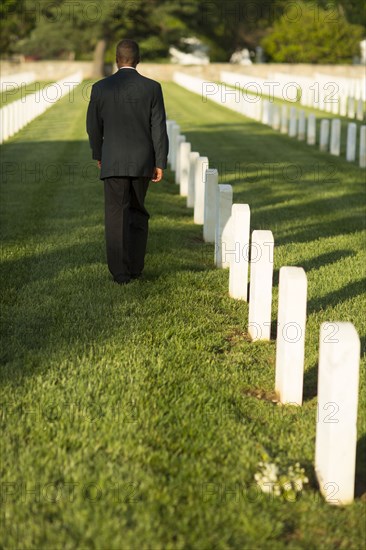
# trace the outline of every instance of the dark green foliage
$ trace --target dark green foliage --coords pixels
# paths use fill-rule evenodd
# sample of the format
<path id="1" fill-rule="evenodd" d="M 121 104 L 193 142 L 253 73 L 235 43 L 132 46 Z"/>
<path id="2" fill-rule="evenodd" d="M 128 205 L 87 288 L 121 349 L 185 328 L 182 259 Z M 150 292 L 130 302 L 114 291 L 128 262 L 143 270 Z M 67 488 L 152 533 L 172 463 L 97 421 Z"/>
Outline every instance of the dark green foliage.
<path id="1" fill-rule="evenodd" d="M 352 62 L 353 57 L 360 54 L 360 48 L 359 44 L 364 34 L 364 30 L 362 26 L 349 23 L 344 16 L 343 11 L 334 4 L 330 10 L 322 9 L 314 3 L 295 2 L 274 24 L 272 31 L 261 42 L 270 60 L 285 63 L 321 63 L 325 64 L 346 63 Z"/>
<path id="2" fill-rule="evenodd" d="M 16 49 L 17 42 L 28 35 L 34 27 L 36 22 L 36 12 L 34 9 L 34 2 L 27 0 L 2 0 L 0 7 L 0 51 L 2 54 L 7 53 L 13 53 Z"/>
<path id="3" fill-rule="evenodd" d="M 325 1 L 300 3 L 287 0 L 256 0 L 215 0 L 204 2 L 193 0 L 101 0 L 97 3 L 86 0 L 58 0 L 47 2 L 27 0 L 5 0 L 1 9 L 4 15 L 2 24 L 1 53 L 18 52 L 42 58 L 75 58 L 91 59 L 98 40 L 104 40 L 107 47 L 106 60 L 109 64 L 114 61 L 115 43 L 123 37 L 132 38 L 140 42 L 143 60 L 168 59 L 169 46 L 179 46 L 182 37 L 197 36 L 210 47 L 211 61 L 228 61 L 236 49 L 246 47 L 253 51 L 271 27 L 274 31 L 265 41 L 267 52 L 275 60 L 291 60 L 325 62 L 348 62 L 355 53 L 356 44 L 360 36 L 360 28 L 348 25 L 347 21 L 364 24 L 365 20 L 360 1 L 333 3 L 326 13 L 322 8 Z M 300 6 L 305 13 L 298 23 L 288 21 L 294 11 L 298 11 Z M 336 15 L 337 24 L 333 21 Z"/>

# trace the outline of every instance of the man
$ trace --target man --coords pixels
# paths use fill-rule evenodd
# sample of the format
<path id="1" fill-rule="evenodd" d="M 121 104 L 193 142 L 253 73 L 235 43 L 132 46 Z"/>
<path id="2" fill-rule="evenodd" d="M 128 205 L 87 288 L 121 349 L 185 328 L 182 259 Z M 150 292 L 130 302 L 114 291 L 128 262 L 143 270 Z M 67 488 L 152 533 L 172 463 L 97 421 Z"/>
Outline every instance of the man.
<path id="1" fill-rule="evenodd" d="M 126 39 L 118 43 L 116 53 L 117 72 L 93 85 L 87 116 L 87 131 L 92 152 L 92 158 L 98 161 L 100 177 L 104 182 L 105 208 L 105 230 L 108 267 L 116 283 L 125 284 L 141 275 L 143 269 L 147 242 L 149 214 L 144 206 L 144 202 L 150 179 L 154 182 L 160 182 L 167 164 L 168 144 L 164 103 L 161 86 L 158 82 L 144 77 L 137 72 L 136 67 L 140 60 L 138 44 L 132 40 Z"/>

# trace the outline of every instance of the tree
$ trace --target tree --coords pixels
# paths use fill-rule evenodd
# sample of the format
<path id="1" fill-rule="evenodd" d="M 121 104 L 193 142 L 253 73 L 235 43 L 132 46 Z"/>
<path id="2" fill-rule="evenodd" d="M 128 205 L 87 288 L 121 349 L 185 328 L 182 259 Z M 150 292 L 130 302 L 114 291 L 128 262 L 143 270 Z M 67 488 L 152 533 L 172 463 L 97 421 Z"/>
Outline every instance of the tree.
<path id="1" fill-rule="evenodd" d="M 25 0 L 2 0 L 0 7 L 0 52 L 13 53 L 15 50 L 14 45 L 20 40 L 29 34 L 30 31 L 34 28 L 36 21 L 36 12 L 30 8 L 30 3 Z"/>
<path id="2" fill-rule="evenodd" d="M 179 43 L 180 38 L 190 34 L 190 22 L 196 21 L 200 5 L 194 0 L 188 0 L 172 2 L 168 0 L 135 0 L 131 1 L 119 0 L 101 0 L 97 3 L 84 0 L 73 2 L 69 0 L 55 0 L 51 3 L 42 5 L 35 24 L 28 37 L 18 42 L 17 51 L 34 55 L 44 58 L 67 57 L 73 51 L 77 57 L 84 56 L 94 58 L 94 77 L 101 76 L 106 50 L 114 60 L 115 43 L 122 38 L 132 38 L 139 41 L 143 58 L 150 59 L 167 56 L 170 45 Z M 6 46 L 5 51 L 10 51 Z"/>
<path id="3" fill-rule="evenodd" d="M 359 24 L 363 25 L 366 31 L 366 15 L 365 4 L 364 0 L 336 0 L 336 2 L 330 3 L 329 0 L 318 0 L 319 6 L 325 9 L 328 7 L 328 9 L 334 10 L 338 7 L 345 16 L 350 23 Z"/>
<path id="4" fill-rule="evenodd" d="M 280 19 L 275 22 L 271 31 L 262 41 L 262 45 L 267 55 L 275 62 L 296 63 L 350 63 L 353 57 L 359 53 L 359 45 L 364 33 L 363 26 L 348 23 L 341 9 L 334 10 L 334 3 L 332 10 L 326 10 L 313 3 L 295 2 Z"/>
<path id="5" fill-rule="evenodd" d="M 326 60 L 336 51 L 340 61 L 350 60 L 360 35 L 360 27 L 347 24 L 346 18 L 356 22 L 362 15 L 362 0 L 335 0 L 330 9 L 325 9 L 328 0 L 300 3 L 287 0 L 207 0 L 101 0 L 94 2 L 87 0 L 54 0 L 47 2 L 28 0 L 3 0 L 1 7 L 3 16 L 1 44 L 3 53 L 22 53 L 50 59 L 59 58 L 94 59 L 94 77 L 102 76 L 104 62 L 113 63 L 115 54 L 115 45 L 121 38 L 132 38 L 139 42 L 143 61 L 168 58 L 169 46 L 179 47 L 181 38 L 196 37 L 209 46 L 211 61 L 228 61 L 235 50 L 244 47 L 254 49 L 271 28 L 270 34 L 265 41 L 267 54 L 274 60 Z M 296 20 L 300 8 L 302 14 L 300 20 Z M 337 18 L 336 23 L 331 20 L 335 13 Z M 326 51 L 330 44 L 332 52 Z"/>
<path id="6" fill-rule="evenodd" d="M 95 77 L 101 74 L 104 57 L 111 63 L 114 59 L 115 42 L 124 37 L 135 39 L 139 42 L 143 59 L 167 58 L 170 46 L 179 46 L 181 38 L 196 36 L 210 47 L 210 56 L 213 61 L 228 61 L 233 51 L 240 47 L 255 47 L 272 17 L 267 0 L 259 0 L 255 3 L 249 0 L 215 0 L 204 2 L 192 0 L 101 0 L 97 3 L 86 0 L 54 0 L 49 3 L 39 3 L 40 9 L 36 22 L 28 37 L 18 42 L 17 47 L 18 51 L 44 58 L 54 58 L 67 57 L 74 52 L 76 57 L 94 58 Z M 274 0 L 270 6 L 276 5 L 281 0 Z"/>

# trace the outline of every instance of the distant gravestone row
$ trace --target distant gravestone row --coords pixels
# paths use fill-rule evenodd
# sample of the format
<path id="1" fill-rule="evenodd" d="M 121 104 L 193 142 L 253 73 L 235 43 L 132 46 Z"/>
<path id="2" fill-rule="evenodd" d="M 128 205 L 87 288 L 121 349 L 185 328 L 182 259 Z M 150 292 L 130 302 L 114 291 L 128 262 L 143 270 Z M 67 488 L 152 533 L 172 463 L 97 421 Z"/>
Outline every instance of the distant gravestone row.
<path id="1" fill-rule="evenodd" d="M 67 94 L 76 86 L 81 83 L 83 76 L 80 71 L 49 85 L 49 88 L 53 88 L 58 94 L 54 97 L 49 98 L 47 93 L 36 92 L 25 96 L 4 106 L 0 110 L 0 144 L 6 141 L 33 120 L 42 114 L 48 109 L 57 101 Z"/>
<path id="2" fill-rule="evenodd" d="M 266 79 L 240 73 L 222 71 L 220 75 L 221 81 L 249 93 L 275 98 L 289 102 L 298 102 L 303 106 L 331 113 L 352 119 L 364 121 L 364 101 L 366 101 L 366 78 L 350 78 L 324 74 L 317 72 L 312 77 L 278 72 L 273 73 Z"/>
<path id="3" fill-rule="evenodd" d="M 169 163 L 175 174 L 175 181 L 180 187 L 180 194 L 186 198 L 188 207 L 193 208 L 194 222 L 203 226 L 203 237 L 205 242 L 214 244 L 214 264 L 219 268 L 229 268 L 229 295 L 235 299 L 248 301 L 248 275 L 250 271 L 248 331 L 252 341 L 270 340 L 271 328 L 273 267 L 274 259 L 274 237 L 270 230 L 254 230 L 250 236 L 250 208 L 248 204 L 233 204 L 233 190 L 231 185 L 219 184 L 218 170 L 209 167 L 209 159 L 191 150 L 191 146 L 181 134 L 179 125 L 174 120 L 167 120 L 167 127 L 170 144 Z M 321 324 L 320 339 L 318 393 L 318 413 L 323 419 L 317 418 L 315 468 L 321 492 L 330 504 L 349 504 L 354 498 L 355 463 L 357 436 L 357 416 L 360 340 L 352 322 L 333 322 Z M 280 403 L 302 406 L 303 390 L 307 296 L 307 278 L 303 267 L 284 266 L 280 268 L 277 324 L 275 389 Z"/>
<path id="4" fill-rule="evenodd" d="M 305 142 L 309 145 L 317 145 L 317 129 L 316 118 L 313 113 L 306 115 L 305 111 L 294 106 L 289 107 L 285 104 L 281 105 L 267 99 L 259 97 L 254 101 L 252 96 L 248 95 L 244 96 L 239 88 L 233 89 L 228 87 L 224 84 L 218 84 L 214 82 L 208 82 L 184 73 L 175 72 L 172 79 L 178 84 L 193 92 L 201 95 L 204 102 L 209 99 L 241 114 L 271 127 L 281 133 Z M 342 150 L 341 143 L 341 119 L 329 119 L 323 119 L 320 124 L 319 146 L 320 151 L 329 153 L 335 156 L 340 156 Z M 366 125 L 360 126 L 359 135 L 357 140 L 357 123 L 350 122 L 347 129 L 346 146 L 346 161 L 355 162 L 357 154 L 357 141 L 358 143 L 358 153 L 359 167 L 366 168 Z M 363 110 L 360 114 L 359 120 L 363 120 Z"/>
<path id="5" fill-rule="evenodd" d="M 24 86 L 31 83 L 35 81 L 36 79 L 35 73 L 32 70 L 27 72 L 17 73 L 6 75 L 0 77 L 0 92 L 5 93 L 13 90 L 21 86 Z"/>
<path id="6" fill-rule="evenodd" d="M 316 118 L 314 114 L 309 114 L 306 116 L 305 112 L 292 106 L 289 111 L 287 105 L 280 106 L 267 100 L 263 100 L 262 123 L 270 125 L 275 130 L 280 130 L 283 134 L 287 133 L 289 137 L 296 138 L 300 141 L 305 141 L 309 145 L 316 145 L 317 141 L 316 128 Z M 340 156 L 341 152 L 341 120 L 336 118 L 330 119 L 322 119 L 320 123 L 319 150 L 323 152 L 327 152 L 334 156 Z M 346 149 L 346 161 L 351 162 L 356 161 L 357 143 L 357 124 L 352 122 L 347 124 Z M 366 167 L 366 125 L 362 125 L 359 130 L 359 165 L 362 169 Z"/>

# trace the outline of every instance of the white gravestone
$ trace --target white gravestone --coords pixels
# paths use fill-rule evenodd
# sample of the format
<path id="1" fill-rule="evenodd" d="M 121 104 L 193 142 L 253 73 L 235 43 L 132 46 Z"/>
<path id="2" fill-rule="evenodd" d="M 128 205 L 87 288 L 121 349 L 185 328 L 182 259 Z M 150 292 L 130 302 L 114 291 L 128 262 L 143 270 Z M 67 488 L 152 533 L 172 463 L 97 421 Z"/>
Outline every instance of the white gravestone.
<path id="1" fill-rule="evenodd" d="M 232 256 L 235 255 L 235 247 L 233 239 L 233 220 L 230 214 L 230 218 L 223 229 L 222 233 L 221 244 L 222 268 L 226 269 L 230 268 L 230 264 Z"/>
<path id="2" fill-rule="evenodd" d="M 190 155 L 190 163 L 188 183 L 187 206 L 188 207 L 193 208 L 194 206 L 195 188 L 195 169 L 196 163 L 199 157 L 200 156 L 198 152 L 191 152 Z"/>
<path id="3" fill-rule="evenodd" d="M 264 124 L 268 124 L 269 120 L 269 101 L 265 99 L 264 99 L 262 103 L 262 115 L 261 122 Z"/>
<path id="4" fill-rule="evenodd" d="M 273 102 L 270 101 L 268 107 L 268 120 L 267 124 L 270 126 L 272 126 L 273 122 L 274 110 L 274 106 Z"/>
<path id="5" fill-rule="evenodd" d="M 14 108 L 14 129 L 16 134 L 19 130 L 20 124 L 20 117 L 21 111 L 20 111 L 18 102 L 13 102 Z"/>
<path id="6" fill-rule="evenodd" d="M 175 178 L 175 182 L 176 184 L 180 184 L 180 150 L 182 143 L 186 142 L 186 137 L 183 135 L 178 135 L 176 139 L 176 159 Z"/>
<path id="7" fill-rule="evenodd" d="M 4 141 L 5 131 L 5 123 L 4 125 L 5 119 L 4 114 L 6 111 L 6 109 L 1 109 L 0 112 L 0 143 L 1 145 Z"/>
<path id="8" fill-rule="evenodd" d="M 332 111 L 332 99 L 328 96 L 324 98 L 324 109 L 327 113 L 331 113 Z"/>
<path id="9" fill-rule="evenodd" d="M 344 94 L 340 96 L 340 113 L 338 113 L 342 116 L 347 116 L 347 96 Z"/>
<path id="10" fill-rule="evenodd" d="M 316 118 L 314 114 L 309 114 L 308 117 L 307 138 L 307 144 L 310 145 L 315 145 L 316 143 Z"/>
<path id="11" fill-rule="evenodd" d="M 0 142 L 2 143 L 8 139 L 9 135 L 8 129 L 9 119 L 9 106 L 5 105 L 4 107 L 0 109 L 0 114 L 1 118 L 0 122 L 1 140 Z"/>
<path id="12" fill-rule="evenodd" d="M 272 290 L 274 241 L 272 232 L 267 230 L 256 230 L 252 232 L 251 249 L 250 274 L 249 313 L 249 319 L 248 330 L 249 334 L 253 340 L 270 340 L 271 318 Z"/>
<path id="13" fill-rule="evenodd" d="M 231 213 L 233 196 L 233 190 L 231 185 L 225 184 L 219 184 L 217 188 L 216 211 L 215 238 L 215 265 L 220 268 L 223 268 L 222 247 L 222 239 L 225 227 L 226 227 L 231 217 Z"/>
<path id="14" fill-rule="evenodd" d="M 289 133 L 289 137 L 296 137 L 297 133 L 297 110 L 295 107 L 291 107 L 290 110 L 290 114 Z"/>
<path id="15" fill-rule="evenodd" d="M 340 155 L 341 129 L 341 123 L 340 119 L 332 119 L 331 126 L 330 152 L 331 155 L 338 156 Z"/>
<path id="16" fill-rule="evenodd" d="M 272 123 L 272 127 L 274 130 L 278 130 L 280 129 L 281 121 L 281 114 L 279 105 L 275 104 L 273 104 L 273 112 Z"/>
<path id="17" fill-rule="evenodd" d="M 333 99 L 332 103 L 331 104 L 331 109 L 332 113 L 336 115 L 339 114 L 340 106 L 339 94 L 337 94 L 337 97 Z"/>
<path id="18" fill-rule="evenodd" d="M 208 157 L 199 157 L 196 162 L 195 169 L 195 183 L 194 206 L 194 223 L 197 224 L 203 225 L 204 221 L 204 205 L 205 183 L 205 177 L 206 171 L 209 166 Z"/>
<path id="19" fill-rule="evenodd" d="M 362 125 L 360 129 L 360 139 L 359 160 L 359 166 L 362 168 L 366 168 L 366 125 Z"/>
<path id="20" fill-rule="evenodd" d="M 305 333 L 306 321 L 307 289 L 307 278 L 304 269 L 300 267 L 285 266 L 280 268 L 277 329 L 276 352 L 276 372 L 275 389 L 281 403 L 287 404 L 302 405 L 304 366 Z"/>
<path id="21" fill-rule="evenodd" d="M 248 204 L 233 204 L 232 208 L 233 240 L 235 248 L 235 255 L 231 257 L 229 279 L 229 294 L 232 298 L 247 301 L 248 274 L 249 260 L 250 219 L 250 208 Z"/>
<path id="22" fill-rule="evenodd" d="M 357 111 L 356 116 L 357 120 L 361 121 L 361 123 L 364 119 L 363 102 L 362 98 L 360 98 L 357 102 Z"/>
<path id="23" fill-rule="evenodd" d="M 171 165 L 172 145 L 172 129 L 174 124 L 176 124 L 177 123 L 173 120 L 168 119 L 166 122 L 167 129 L 167 133 L 169 142 L 168 161 L 169 165 Z"/>
<path id="24" fill-rule="evenodd" d="M 12 133 L 11 134 L 12 118 L 12 114 L 11 109 L 12 103 L 9 104 L 3 107 L 3 109 L 7 108 L 7 119 L 6 132 L 7 138 L 11 137 Z"/>
<path id="25" fill-rule="evenodd" d="M 19 121 L 20 111 L 19 106 L 17 101 L 13 102 L 12 103 L 14 107 L 13 112 L 13 119 L 14 129 L 14 133 L 17 133 L 19 129 Z"/>
<path id="26" fill-rule="evenodd" d="M 216 217 L 216 206 L 218 182 L 218 171 L 215 169 L 206 169 L 205 188 L 205 198 L 204 215 L 203 238 L 205 242 L 211 243 L 215 243 Z"/>
<path id="27" fill-rule="evenodd" d="M 173 124 L 171 131 L 171 149 L 172 147 L 171 154 L 171 167 L 172 171 L 175 171 L 176 167 L 176 152 L 177 154 L 176 148 L 177 138 L 179 134 L 180 136 L 180 126 L 177 124 Z"/>
<path id="28" fill-rule="evenodd" d="M 13 106 L 12 113 L 12 121 L 13 133 L 16 133 L 18 128 L 18 113 L 17 106 L 18 106 L 16 101 L 13 101 L 11 104 L 12 108 Z"/>
<path id="29" fill-rule="evenodd" d="M 328 119 L 323 119 L 321 120 L 320 131 L 320 151 L 324 152 L 328 151 L 329 135 L 329 128 L 330 124 Z"/>
<path id="30" fill-rule="evenodd" d="M 360 340 L 356 330 L 351 322 L 333 322 L 321 324 L 320 335 L 318 383 L 318 402 L 315 449 L 315 468 L 320 490 L 328 503 L 338 505 L 353 503 L 354 495 L 357 431 L 357 418 L 360 352 Z"/>
<path id="31" fill-rule="evenodd" d="M 348 118 L 355 118 L 355 100 L 353 97 L 349 97 L 348 100 L 348 111 L 347 109 Z"/>
<path id="32" fill-rule="evenodd" d="M 167 124 L 167 128 L 169 144 L 168 157 L 168 162 L 171 168 L 172 163 L 173 143 L 173 129 L 177 124 L 177 122 L 173 120 L 169 120 Z"/>
<path id="33" fill-rule="evenodd" d="M 299 113 L 298 132 L 298 140 L 302 141 L 305 140 L 306 130 L 306 118 L 304 110 L 300 110 Z"/>
<path id="34" fill-rule="evenodd" d="M 187 197 L 188 193 L 189 174 L 190 166 L 190 162 L 191 144 L 188 142 L 183 142 L 180 147 L 180 160 L 179 164 L 180 168 L 180 174 L 179 178 L 180 186 L 180 195 L 186 197 Z"/>
<path id="35" fill-rule="evenodd" d="M 356 157 L 356 147 L 357 131 L 357 127 L 356 123 L 349 123 L 347 129 L 347 141 L 346 160 L 350 162 L 351 162 L 355 161 Z"/>
<path id="36" fill-rule="evenodd" d="M 286 105 L 282 105 L 281 108 L 281 133 L 286 134 L 288 133 L 288 109 Z"/>
<path id="37" fill-rule="evenodd" d="M 16 102 L 11 102 L 8 106 L 9 115 L 9 119 L 8 132 L 10 138 L 14 133 L 15 126 L 14 123 L 15 122 L 14 117 L 14 103 Z"/>

